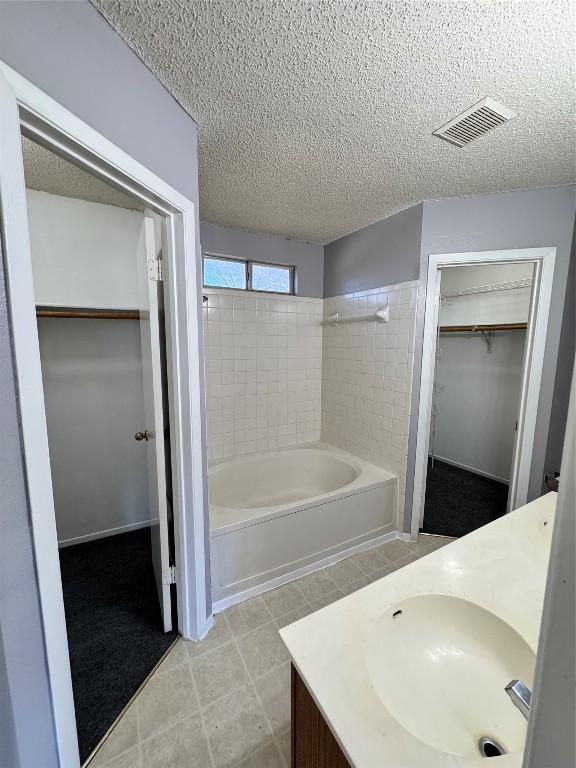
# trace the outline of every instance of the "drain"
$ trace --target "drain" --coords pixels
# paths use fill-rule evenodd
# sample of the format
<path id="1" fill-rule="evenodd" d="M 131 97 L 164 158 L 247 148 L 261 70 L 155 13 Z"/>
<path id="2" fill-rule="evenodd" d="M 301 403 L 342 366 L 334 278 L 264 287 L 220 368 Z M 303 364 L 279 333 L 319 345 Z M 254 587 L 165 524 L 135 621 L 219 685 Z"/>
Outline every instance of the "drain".
<path id="1" fill-rule="evenodd" d="M 478 742 L 478 747 L 481 757 L 495 757 L 504 755 L 506 753 L 504 748 L 500 744 L 490 737 L 481 737 Z"/>

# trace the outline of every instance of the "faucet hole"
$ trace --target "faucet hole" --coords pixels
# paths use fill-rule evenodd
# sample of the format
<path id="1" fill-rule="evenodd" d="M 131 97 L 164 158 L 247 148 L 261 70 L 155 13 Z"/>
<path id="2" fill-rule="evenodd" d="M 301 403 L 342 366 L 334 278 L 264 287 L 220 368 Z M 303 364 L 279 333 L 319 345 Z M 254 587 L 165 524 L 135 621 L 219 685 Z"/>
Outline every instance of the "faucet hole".
<path id="1" fill-rule="evenodd" d="M 504 748 L 496 741 L 490 737 L 485 736 L 479 739 L 478 746 L 479 751 L 482 757 L 495 757 L 504 755 L 506 753 Z"/>

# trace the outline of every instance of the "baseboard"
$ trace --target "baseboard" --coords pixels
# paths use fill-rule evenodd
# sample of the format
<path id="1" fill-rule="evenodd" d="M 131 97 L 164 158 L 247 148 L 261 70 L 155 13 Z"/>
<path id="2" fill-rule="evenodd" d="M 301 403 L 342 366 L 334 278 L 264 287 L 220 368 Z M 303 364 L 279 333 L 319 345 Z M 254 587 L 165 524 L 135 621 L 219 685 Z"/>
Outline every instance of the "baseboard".
<path id="1" fill-rule="evenodd" d="M 146 520 L 96 532 L 62 540 L 58 542 L 58 547 L 62 548 L 120 534 L 152 526 L 158 520 Z"/>
<path id="2" fill-rule="evenodd" d="M 370 549 L 390 541 L 400 538 L 401 534 L 397 531 L 392 531 L 340 551 L 329 556 L 284 574 L 245 590 L 223 598 L 213 602 L 212 609 L 213 614 L 220 613 L 229 607 L 286 584 L 309 574 L 323 569 L 358 552 Z"/>
<path id="3" fill-rule="evenodd" d="M 504 478 L 490 473 L 441 456 L 435 453 L 434 459 L 467 471 L 477 475 L 491 479 L 504 484 L 509 485 L 509 479 Z"/>
<path id="4" fill-rule="evenodd" d="M 209 632 L 212 628 L 214 624 L 214 619 L 212 613 L 202 624 L 199 628 L 199 635 L 197 639 L 191 638 L 184 635 L 185 639 L 190 642 L 198 642 L 203 640 L 207 636 Z"/>

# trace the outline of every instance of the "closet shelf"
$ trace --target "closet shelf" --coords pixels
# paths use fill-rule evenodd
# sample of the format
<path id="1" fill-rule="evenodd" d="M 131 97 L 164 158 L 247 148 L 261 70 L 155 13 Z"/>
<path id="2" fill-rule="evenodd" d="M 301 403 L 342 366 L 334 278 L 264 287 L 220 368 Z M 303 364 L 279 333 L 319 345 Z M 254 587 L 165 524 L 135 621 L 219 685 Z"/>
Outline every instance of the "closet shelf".
<path id="1" fill-rule="evenodd" d="M 527 330 L 527 323 L 504 323 L 502 324 L 486 324 L 450 326 L 440 326 L 439 330 L 442 333 L 454 333 L 499 331 L 522 330 Z"/>
<path id="2" fill-rule="evenodd" d="M 49 306 L 36 306 L 36 316 L 40 318 L 53 318 L 98 319 L 121 320 L 138 320 L 140 317 L 140 311 L 133 309 L 105 309 Z"/>

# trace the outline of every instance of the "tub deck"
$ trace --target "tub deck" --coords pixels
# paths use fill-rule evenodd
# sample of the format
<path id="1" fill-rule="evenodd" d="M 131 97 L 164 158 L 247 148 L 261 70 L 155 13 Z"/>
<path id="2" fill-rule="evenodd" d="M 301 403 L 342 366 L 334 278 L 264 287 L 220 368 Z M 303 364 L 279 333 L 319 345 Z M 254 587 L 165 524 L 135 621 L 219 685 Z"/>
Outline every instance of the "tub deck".
<path id="1" fill-rule="evenodd" d="M 398 480 L 396 475 L 328 445 L 316 443 L 212 463 L 209 470 L 209 484 L 212 500 L 210 506 L 212 588 L 216 611 L 323 567 L 354 552 L 380 543 L 396 535 Z"/>

